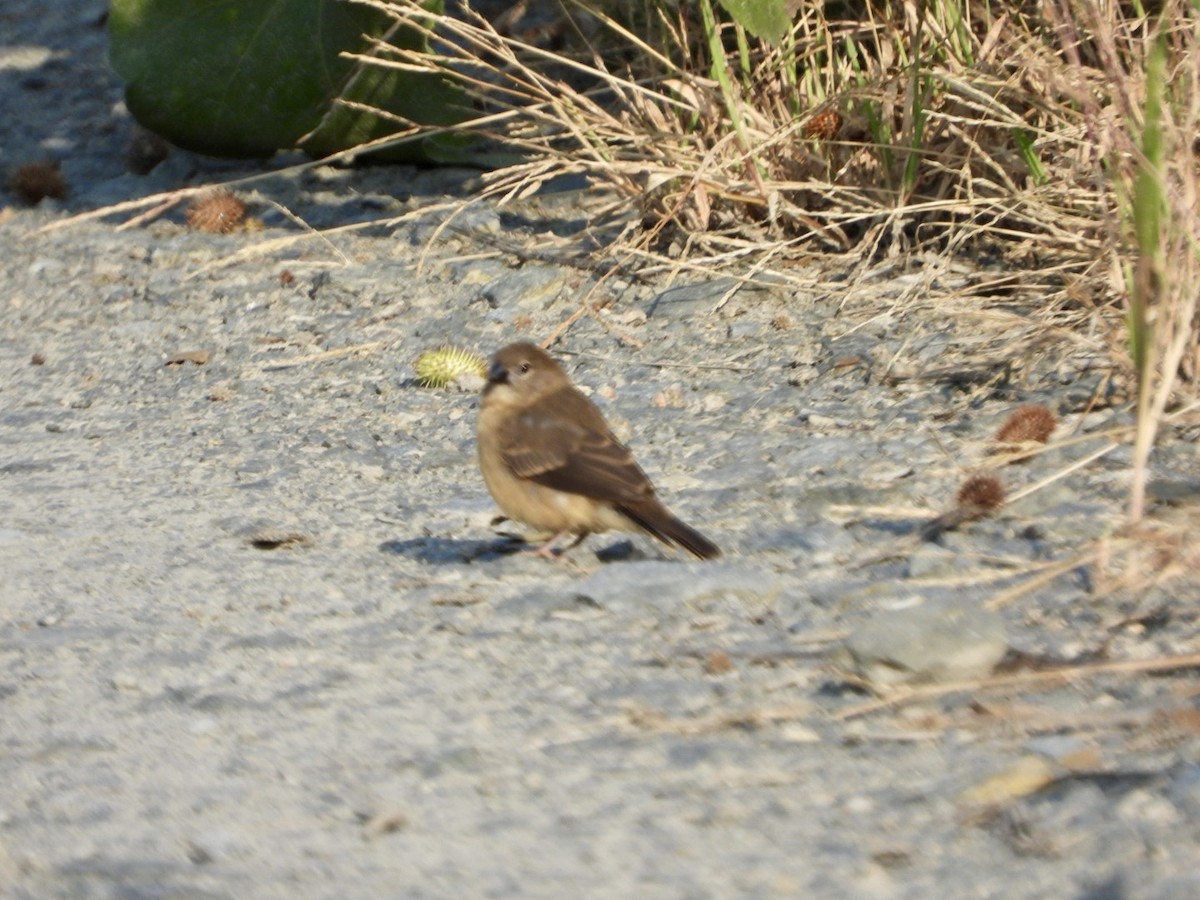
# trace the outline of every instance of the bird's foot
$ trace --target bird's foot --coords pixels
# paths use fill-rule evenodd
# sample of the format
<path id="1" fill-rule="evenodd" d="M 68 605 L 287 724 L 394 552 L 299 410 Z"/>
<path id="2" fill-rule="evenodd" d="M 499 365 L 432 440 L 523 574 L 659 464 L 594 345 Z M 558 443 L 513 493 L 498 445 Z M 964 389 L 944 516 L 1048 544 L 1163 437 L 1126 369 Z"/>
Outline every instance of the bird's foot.
<path id="1" fill-rule="evenodd" d="M 560 539 L 572 532 L 565 530 L 553 535 L 536 549 L 528 551 L 531 555 L 548 559 L 563 560 L 566 554 L 584 540 L 588 536 L 588 531 L 578 535 L 570 545 L 556 552 L 555 546 Z"/>

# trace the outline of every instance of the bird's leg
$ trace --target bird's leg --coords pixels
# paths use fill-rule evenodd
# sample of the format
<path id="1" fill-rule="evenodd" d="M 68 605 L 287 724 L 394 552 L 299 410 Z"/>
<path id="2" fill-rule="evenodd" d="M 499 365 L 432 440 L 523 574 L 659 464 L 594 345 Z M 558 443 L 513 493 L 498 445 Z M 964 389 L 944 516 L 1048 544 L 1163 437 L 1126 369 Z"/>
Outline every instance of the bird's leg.
<path id="1" fill-rule="evenodd" d="M 572 532 L 568 529 L 556 533 L 535 550 L 529 551 L 532 555 L 549 559 L 557 559 L 562 557 L 586 538 L 590 532 L 582 531 L 571 544 L 556 554 L 553 549 L 555 544 L 563 537 Z"/>
<path id="2" fill-rule="evenodd" d="M 535 549 L 526 551 L 529 555 L 550 559 L 556 558 L 553 548 L 557 541 L 569 532 L 566 531 L 559 531 L 554 534 L 547 540 Z"/>

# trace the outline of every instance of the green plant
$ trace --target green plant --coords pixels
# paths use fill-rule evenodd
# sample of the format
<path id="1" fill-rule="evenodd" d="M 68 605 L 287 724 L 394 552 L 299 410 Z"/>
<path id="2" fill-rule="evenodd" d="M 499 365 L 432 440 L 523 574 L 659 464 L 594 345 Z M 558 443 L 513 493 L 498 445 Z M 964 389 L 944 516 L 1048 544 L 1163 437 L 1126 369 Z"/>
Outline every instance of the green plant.
<path id="1" fill-rule="evenodd" d="M 365 51 L 378 42 L 390 42 L 414 51 L 427 49 L 427 33 L 422 27 L 395 28 L 391 18 L 377 10 L 332 0 L 283 0 L 269 4 L 237 0 L 112 0 L 109 21 L 112 63 L 125 82 L 127 106 L 140 123 L 181 147 L 217 156 L 254 157 L 297 146 L 319 157 L 409 129 L 409 141 L 394 140 L 388 151 L 392 159 L 429 159 L 455 155 L 462 144 L 442 135 L 428 139 L 412 124 L 448 126 L 465 117 L 461 91 L 445 79 L 429 74 L 363 67 L 338 55 L 343 51 Z M 425 0 L 423 13 L 440 12 L 442 0 Z M 333 103 L 338 96 L 358 104 Z"/>

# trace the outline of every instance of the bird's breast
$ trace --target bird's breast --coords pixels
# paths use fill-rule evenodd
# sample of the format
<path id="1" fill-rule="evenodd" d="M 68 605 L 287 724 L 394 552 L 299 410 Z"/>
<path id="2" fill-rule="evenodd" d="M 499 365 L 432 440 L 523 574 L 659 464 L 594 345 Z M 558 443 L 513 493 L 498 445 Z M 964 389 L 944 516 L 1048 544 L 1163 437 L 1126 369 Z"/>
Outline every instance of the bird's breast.
<path id="1" fill-rule="evenodd" d="M 500 439 L 502 420 L 498 421 L 485 410 L 481 411 L 477 436 L 479 465 L 487 488 L 502 512 L 510 518 L 546 532 L 602 532 L 610 530 L 629 530 L 634 526 L 608 503 L 579 494 L 550 488 L 515 474 L 505 460 Z"/>

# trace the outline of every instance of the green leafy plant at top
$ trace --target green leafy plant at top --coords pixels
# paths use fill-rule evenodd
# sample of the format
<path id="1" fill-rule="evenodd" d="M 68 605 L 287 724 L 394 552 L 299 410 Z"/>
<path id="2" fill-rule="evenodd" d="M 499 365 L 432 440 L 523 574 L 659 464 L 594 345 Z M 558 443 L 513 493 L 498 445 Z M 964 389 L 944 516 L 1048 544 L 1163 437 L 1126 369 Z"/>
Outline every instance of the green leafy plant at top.
<path id="1" fill-rule="evenodd" d="M 787 0 L 719 0 L 720 4 L 739 28 L 774 45 L 778 45 L 791 28 L 792 21 L 789 9 L 791 5 Z"/>
<path id="2" fill-rule="evenodd" d="M 248 0 L 112 0 L 109 18 L 111 63 L 125 81 L 126 103 L 138 122 L 181 147 L 216 156 L 259 157 L 298 146 L 314 156 L 322 156 L 396 134 L 416 123 L 426 126 L 450 126 L 467 116 L 461 90 L 436 74 L 367 68 L 340 56 L 345 51 L 363 51 L 380 41 L 415 50 L 427 49 L 428 34 L 418 27 L 396 28 L 391 18 L 370 7 L 331 0 L 276 0 L 270 4 Z M 418 134 L 383 151 L 384 158 L 423 160 L 459 157 L 464 150 L 463 141 L 442 133 L 430 138 Z M 441 0 L 426 0 L 422 8 L 430 14 L 441 11 Z M 358 102 L 358 106 L 334 102 L 337 97 Z"/>

